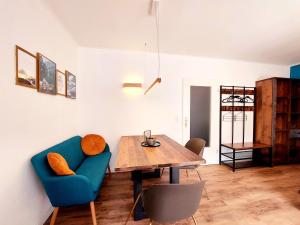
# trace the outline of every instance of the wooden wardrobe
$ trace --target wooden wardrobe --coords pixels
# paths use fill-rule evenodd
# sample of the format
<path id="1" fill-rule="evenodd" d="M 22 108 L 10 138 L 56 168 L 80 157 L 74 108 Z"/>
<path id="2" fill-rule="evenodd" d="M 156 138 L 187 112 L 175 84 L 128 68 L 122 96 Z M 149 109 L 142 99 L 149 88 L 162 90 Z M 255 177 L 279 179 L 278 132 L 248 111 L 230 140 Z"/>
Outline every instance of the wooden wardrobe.
<path id="1" fill-rule="evenodd" d="M 278 78 L 274 77 L 256 82 L 256 101 L 255 128 L 254 137 L 256 142 L 267 144 L 271 144 L 273 148 L 273 164 L 283 164 L 300 162 L 300 80 L 285 78 Z M 255 156 L 256 161 L 264 160 L 267 154 L 262 152 Z"/>

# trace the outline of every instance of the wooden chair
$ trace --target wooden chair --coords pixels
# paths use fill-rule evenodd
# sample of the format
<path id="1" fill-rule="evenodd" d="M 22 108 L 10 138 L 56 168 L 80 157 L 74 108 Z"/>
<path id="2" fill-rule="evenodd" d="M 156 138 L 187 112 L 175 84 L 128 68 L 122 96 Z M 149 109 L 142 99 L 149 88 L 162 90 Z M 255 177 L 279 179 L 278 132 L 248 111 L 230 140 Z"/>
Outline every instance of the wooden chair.
<path id="1" fill-rule="evenodd" d="M 153 221 L 161 223 L 174 223 L 179 220 L 186 219 L 191 217 L 196 225 L 197 225 L 196 219 L 193 216 L 198 209 L 200 202 L 202 193 L 205 183 L 203 180 L 202 182 L 193 184 L 162 184 L 152 185 L 149 189 L 145 190 L 139 195 L 134 204 L 125 222 L 126 225 L 129 219 L 133 212 L 136 205 L 140 198 L 144 199 L 143 200 L 145 213 L 149 216 L 151 225 Z"/>

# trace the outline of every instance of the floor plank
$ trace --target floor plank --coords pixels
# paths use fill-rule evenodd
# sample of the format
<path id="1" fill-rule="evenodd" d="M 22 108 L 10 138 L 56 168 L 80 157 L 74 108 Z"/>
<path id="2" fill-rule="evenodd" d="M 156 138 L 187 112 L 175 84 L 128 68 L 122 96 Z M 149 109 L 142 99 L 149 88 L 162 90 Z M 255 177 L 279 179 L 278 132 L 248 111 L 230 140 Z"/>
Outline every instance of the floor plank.
<path id="1" fill-rule="evenodd" d="M 279 166 L 271 168 L 252 168 L 239 170 L 234 173 L 230 171 L 227 167 L 216 165 L 211 165 L 202 167 L 201 172 L 202 178 L 207 181 L 206 186 L 210 199 L 208 200 L 203 195 L 199 209 L 195 215 L 198 224 L 205 225 L 272 225 L 276 224 L 293 225 L 300 225 L 300 196 L 298 192 L 300 188 L 300 165 Z M 123 224 L 133 203 L 132 196 L 132 183 L 129 173 L 115 173 L 110 177 L 106 177 L 104 184 L 95 203 L 98 224 L 107 224 L 112 225 Z M 92 220 L 88 204 L 83 206 L 69 207 L 60 209 L 55 225 L 87 225 L 92 224 Z M 188 178 L 183 170 L 180 177 L 182 183 L 190 183 L 198 181 L 197 173 L 190 170 Z M 165 170 L 163 177 L 160 179 L 150 179 L 144 181 L 144 188 L 154 183 L 167 183 L 169 177 L 168 170 Z M 128 224 L 142 225 L 150 223 L 147 219 L 138 222 L 130 221 Z M 177 225 L 193 224 L 192 220 L 187 220 L 176 223 Z M 45 224 L 49 225 L 49 219 Z"/>

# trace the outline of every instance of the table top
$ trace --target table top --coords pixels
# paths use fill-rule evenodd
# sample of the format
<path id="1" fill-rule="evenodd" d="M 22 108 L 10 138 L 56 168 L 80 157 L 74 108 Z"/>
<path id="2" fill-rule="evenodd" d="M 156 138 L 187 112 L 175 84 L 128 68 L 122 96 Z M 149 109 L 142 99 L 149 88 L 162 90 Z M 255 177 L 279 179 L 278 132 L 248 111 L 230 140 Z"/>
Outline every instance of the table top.
<path id="1" fill-rule="evenodd" d="M 236 150 L 241 150 L 254 149 L 269 148 L 273 146 L 261 143 L 249 142 L 245 142 L 244 144 L 242 143 L 233 143 L 221 144 L 222 146 Z"/>
<path id="2" fill-rule="evenodd" d="M 140 142 L 144 141 L 144 136 L 122 136 L 119 145 L 119 151 L 117 157 L 115 169 L 117 171 L 123 172 L 124 171 L 129 171 L 160 168 L 163 167 L 197 165 L 201 162 L 199 156 L 165 135 L 152 135 L 162 144 L 158 147 L 142 147 Z"/>

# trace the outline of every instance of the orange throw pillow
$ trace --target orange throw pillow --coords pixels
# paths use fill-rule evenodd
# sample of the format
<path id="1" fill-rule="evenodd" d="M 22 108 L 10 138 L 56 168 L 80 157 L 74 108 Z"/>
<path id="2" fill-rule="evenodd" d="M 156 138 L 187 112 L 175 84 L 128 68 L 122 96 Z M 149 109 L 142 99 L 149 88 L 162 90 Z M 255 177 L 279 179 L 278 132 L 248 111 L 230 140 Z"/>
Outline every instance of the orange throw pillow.
<path id="1" fill-rule="evenodd" d="M 47 154 L 47 156 L 48 162 L 53 171 L 58 175 L 75 175 L 75 172 L 70 169 L 67 162 L 64 158 L 64 157 L 57 153 L 51 152 Z"/>
<path id="2" fill-rule="evenodd" d="M 93 134 L 88 134 L 90 135 L 87 135 L 82 139 L 81 144 L 83 151 L 85 154 L 91 156 L 99 154 L 103 152 L 105 148 L 106 144 L 105 140 L 102 136 Z"/>

